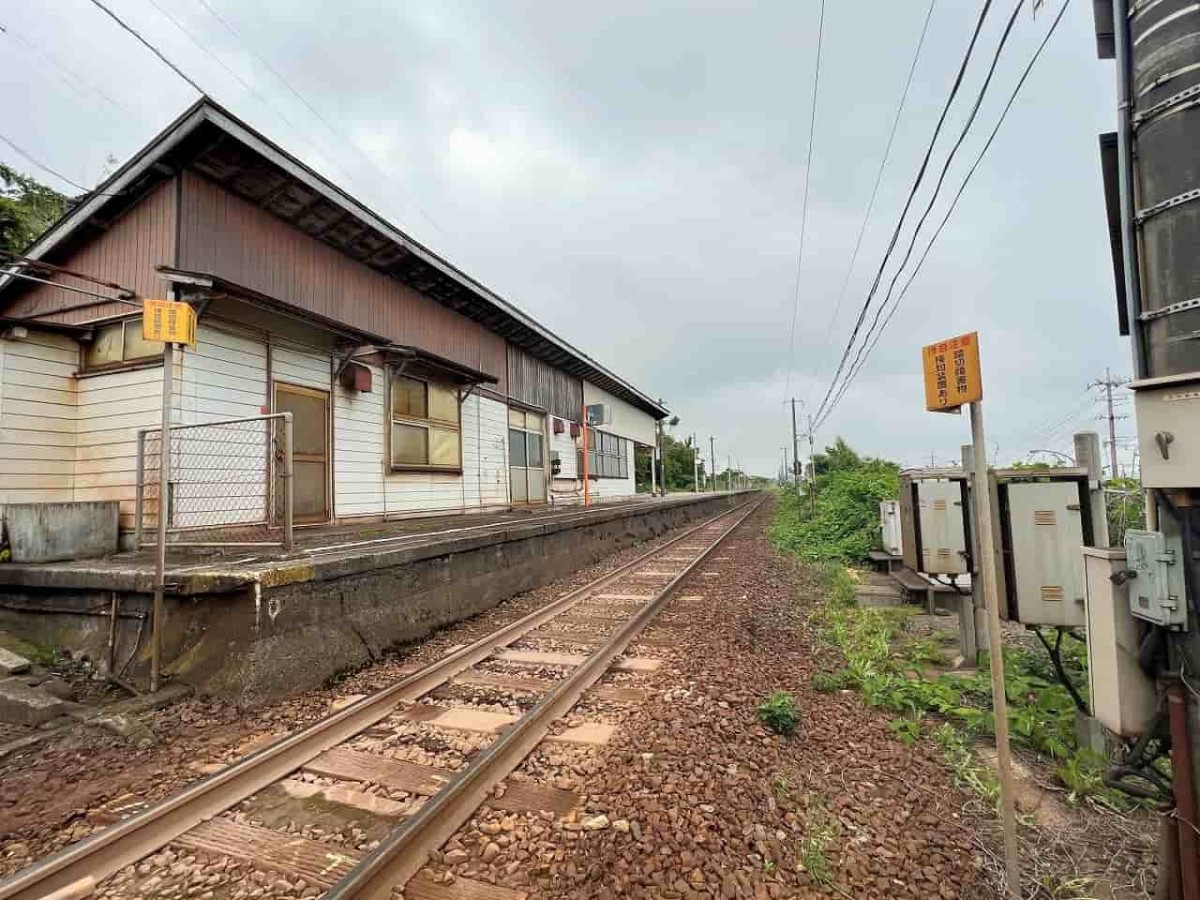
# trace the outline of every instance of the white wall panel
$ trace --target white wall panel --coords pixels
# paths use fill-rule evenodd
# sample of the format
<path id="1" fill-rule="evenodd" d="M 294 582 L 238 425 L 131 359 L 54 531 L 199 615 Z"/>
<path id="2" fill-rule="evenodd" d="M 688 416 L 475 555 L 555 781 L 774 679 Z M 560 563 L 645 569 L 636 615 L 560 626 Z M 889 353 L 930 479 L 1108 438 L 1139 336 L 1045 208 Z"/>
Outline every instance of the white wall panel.
<path id="1" fill-rule="evenodd" d="M 63 502 L 73 499 L 74 479 L 74 453 L 77 409 L 75 373 L 79 360 L 78 346 L 71 338 L 31 330 L 28 337 L 19 341 L 0 339 L 0 457 L 4 462 L 0 469 L 0 503 Z"/>
<path id="2" fill-rule="evenodd" d="M 335 513 L 338 518 L 371 515 L 383 515 L 385 511 L 386 417 L 386 387 L 383 369 L 371 367 L 372 392 L 351 391 L 337 384 L 333 392 L 334 437 L 334 491 Z"/>
<path id="3" fill-rule="evenodd" d="M 604 431 L 634 440 L 645 445 L 653 445 L 655 441 L 655 421 L 653 417 L 585 380 L 583 384 L 585 403 L 589 405 L 600 403 L 608 404 L 612 411 L 612 423 L 602 427 Z"/>

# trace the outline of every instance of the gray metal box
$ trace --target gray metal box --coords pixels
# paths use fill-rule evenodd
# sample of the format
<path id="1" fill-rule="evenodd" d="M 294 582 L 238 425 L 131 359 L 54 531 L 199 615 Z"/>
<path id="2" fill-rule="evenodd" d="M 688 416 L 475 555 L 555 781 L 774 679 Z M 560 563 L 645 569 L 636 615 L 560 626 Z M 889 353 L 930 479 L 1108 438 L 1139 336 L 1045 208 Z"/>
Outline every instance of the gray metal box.
<path id="1" fill-rule="evenodd" d="M 924 480 L 917 482 L 918 509 L 917 514 L 920 538 L 921 556 L 919 570 L 926 574 L 960 575 L 968 573 L 965 519 L 961 482 Z"/>
<path id="2" fill-rule="evenodd" d="M 1183 631 L 1187 625 L 1184 577 L 1181 565 L 1182 548 L 1177 541 L 1170 541 L 1160 532 L 1130 530 L 1125 533 L 1125 545 L 1128 568 L 1131 572 L 1129 587 L 1129 604 L 1132 615 L 1161 626 Z"/>
<path id="3" fill-rule="evenodd" d="M 1009 524 L 1012 546 L 1012 572 L 1018 619 L 1022 624 L 1077 627 L 1085 625 L 1086 615 L 1081 550 L 1084 544 L 1078 484 L 1073 481 L 1011 483 L 1007 487 Z"/>
<path id="4" fill-rule="evenodd" d="M 1134 382 L 1141 481 L 1144 488 L 1179 488 L 1200 486 L 1200 381 L 1194 374 L 1185 379 L 1174 377 Z"/>
<path id="5" fill-rule="evenodd" d="M 901 524 L 900 503 L 895 500 L 885 500 L 880 502 L 881 538 L 883 549 L 893 556 L 901 556 L 903 552 L 903 541 Z"/>

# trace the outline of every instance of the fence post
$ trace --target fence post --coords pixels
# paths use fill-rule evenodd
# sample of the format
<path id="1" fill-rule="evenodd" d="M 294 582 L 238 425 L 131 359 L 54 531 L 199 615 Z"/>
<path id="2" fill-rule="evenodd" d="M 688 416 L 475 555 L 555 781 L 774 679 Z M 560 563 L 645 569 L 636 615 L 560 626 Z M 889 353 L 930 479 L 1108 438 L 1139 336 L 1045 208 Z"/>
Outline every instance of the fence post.
<path id="1" fill-rule="evenodd" d="M 146 431 L 143 429 L 138 431 L 137 442 L 136 471 L 135 498 L 135 523 L 134 546 L 135 550 L 140 550 L 142 545 L 143 529 L 144 481 L 145 472 L 144 465 L 145 443 Z"/>
<path id="2" fill-rule="evenodd" d="M 285 552 L 291 552 L 293 548 L 294 483 L 293 458 L 293 416 L 291 412 L 284 412 L 284 437 L 285 443 L 283 480 L 284 484 L 284 520 L 283 547 Z"/>

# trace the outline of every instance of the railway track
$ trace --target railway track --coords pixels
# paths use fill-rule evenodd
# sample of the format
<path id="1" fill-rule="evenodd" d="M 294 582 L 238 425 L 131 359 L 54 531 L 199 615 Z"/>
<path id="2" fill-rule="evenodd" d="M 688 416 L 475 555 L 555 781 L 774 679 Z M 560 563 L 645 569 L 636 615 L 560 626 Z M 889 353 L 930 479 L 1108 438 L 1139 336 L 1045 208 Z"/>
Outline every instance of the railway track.
<path id="1" fill-rule="evenodd" d="M 280 875 L 285 896 L 322 896 L 339 900 L 391 897 L 407 885 L 437 850 L 485 803 L 512 811 L 568 815 L 580 798 L 562 785 L 504 782 L 542 742 L 581 749 L 604 743 L 612 723 L 583 719 L 566 728 L 562 720 L 586 697 L 612 703 L 635 703 L 645 695 L 636 682 L 659 665 L 652 652 L 670 640 L 641 634 L 689 576 L 759 504 L 752 500 L 695 526 L 623 566 L 374 693 L 246 757 L 164 801 L 148 807 L 0 882 L 0 900 L 87 897 L 106 879 L 136 863 L 143 880 L 130 882 L 130 896 L 152 896 L 165 880 L 154 875 L 168 845 L 188 854 L 230 859 L 252 870 Z M 422 880 L 417 890 L 422 899 L 519 896 L 481 882 L 441 885 Z M 375 823 L 374 841 L 355 823 Z M 174 896 L 203 896 L 188 884 Z M 616 683 L 596 687 L 608 672 Z M 330 820 L 355 825 L 340 831 Z M 649 655 L 629 655 L 635 645 Z M 321 824 L 303 823 L 310 814 Z M 254 896 L 272 896 L 269 888 Z"/>

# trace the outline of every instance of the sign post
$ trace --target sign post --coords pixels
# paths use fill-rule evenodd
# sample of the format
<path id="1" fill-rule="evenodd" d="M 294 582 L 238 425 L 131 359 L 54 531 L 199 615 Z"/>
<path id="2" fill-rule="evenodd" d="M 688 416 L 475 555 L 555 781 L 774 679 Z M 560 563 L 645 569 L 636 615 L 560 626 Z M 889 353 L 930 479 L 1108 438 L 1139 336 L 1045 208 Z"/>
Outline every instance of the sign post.
<path id="1" fill-rule="evenodd" d="M 196 312 L 188 303 L 169 300 L 143 300 L 142 332 L 144 340 L 164 342 L 160 450 L 159 492 L 158 499 L 156 560 L 152 612 L 150 689 L 153 694 L 159 690 L 161 679 L 161 653 L 165 583 L 167 526 L 170 513 L 170 477 L 171 457 L 170 434 L 172 410 L 175 343 L 184 343 L 194 347 L 196 342 Z"/>
<path id="2" fill-rule="evenodd" d="M 977 332 L 928 345 L 923 350 L 924 380 L 927 410 L 960 413 L 962 405 L 968 404 L 972 437 L 972 477 L 976 531 L 979 541 L 978 575 L 981 581 L 986 608 L 989 658 L 994 715 L 1007 896 L 1020 898 L 1020 875 L 1011 769 L 1011 760 L 997 590 L 995 541 L 982 409 L 983 392 Z"/>

